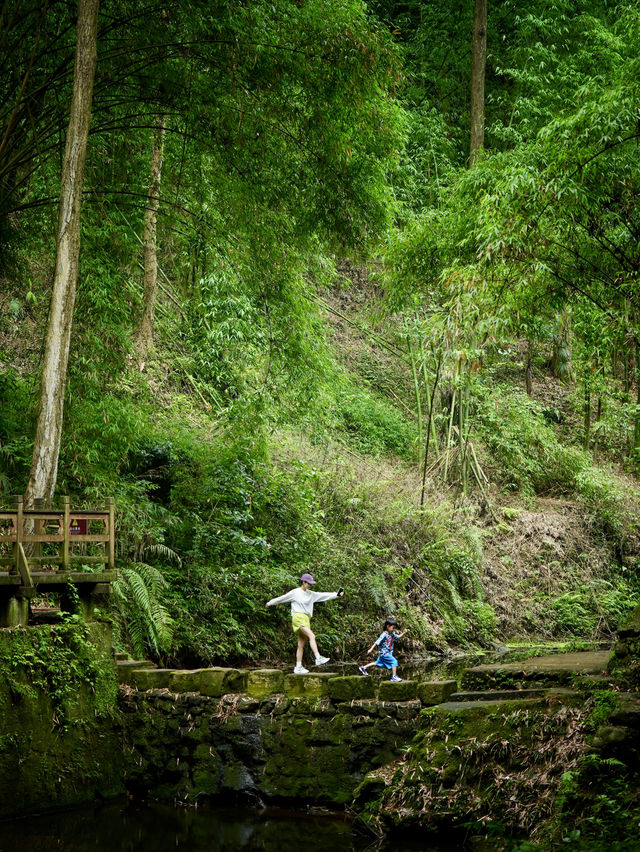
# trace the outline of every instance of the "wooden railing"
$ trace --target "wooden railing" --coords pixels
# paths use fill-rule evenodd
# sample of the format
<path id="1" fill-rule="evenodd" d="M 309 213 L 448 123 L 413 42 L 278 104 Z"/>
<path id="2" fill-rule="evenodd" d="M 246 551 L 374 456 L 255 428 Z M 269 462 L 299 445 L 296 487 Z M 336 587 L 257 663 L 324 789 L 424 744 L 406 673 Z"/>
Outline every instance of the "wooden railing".
<path id="1" fill-rule="evenodd" d="M 54 572 L 62 573 L 80 565 L 102 564 L 113 570 L 115 565 L 114 498 L 107 498 L 105 511 L 71 510 L 70 497 L 64 497 L 61 510 L 24 509 L 23 498 L 17 497 L 14 510 L 0 511 L 0 570 L 21 574 L 23 583 L 30 585 L 30 571 L 38 567 L 52 568 Z"/>

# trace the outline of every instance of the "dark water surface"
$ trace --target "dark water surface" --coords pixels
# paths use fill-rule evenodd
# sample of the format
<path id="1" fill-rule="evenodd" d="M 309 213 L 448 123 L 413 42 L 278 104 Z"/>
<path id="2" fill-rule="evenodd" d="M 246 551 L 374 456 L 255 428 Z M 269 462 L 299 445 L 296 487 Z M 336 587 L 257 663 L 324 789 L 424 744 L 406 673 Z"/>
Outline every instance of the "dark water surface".
<path id="1" fill-rule="evenodd" d="M 351 822 L 336 815 L 313 816 L 306 813 L 276 809 L 257 811 L 241 808 L 226 809 L 173 807 L 169 805 L 123 802 L 107 804 L 98 808 L 89 807 L 22 819 L 0 824 L 0 852 L 127 852 L 169 852 L 173 850 L 188 852 L 258 852 L 370 852 L 392 852 L 398 845 L 381 843 L 372 835 L 363 835 L 354 831 Z M 403 852 L 453 852 L 460 849 L 459 845 L 435 845 L 403 838 L 401 846 Z"/>

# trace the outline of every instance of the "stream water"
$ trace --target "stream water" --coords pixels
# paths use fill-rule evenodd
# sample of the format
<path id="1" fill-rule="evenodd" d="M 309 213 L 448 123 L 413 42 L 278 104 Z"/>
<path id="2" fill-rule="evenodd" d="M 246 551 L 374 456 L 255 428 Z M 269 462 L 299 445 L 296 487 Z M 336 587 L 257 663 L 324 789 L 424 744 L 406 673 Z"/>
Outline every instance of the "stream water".
<path id="1" fill-rule="evenodd" d="M 318 815 L 275 809 L 256 811 L 241 808 L 221 809 L 175 807 L 168 805 L 121 802 L 96 808 L 88 807 L 27 818 L 0 825 L 0 852 L 127 852 L 173 852 L 180 849 L 189 852 L 296 852 L 389 852 L 398 845 L 380 843 L 375 837 L 357 834 L 348 820 L 332 815 Z M 402 852 L 453 852 L 460 849 L 459 845 L 433 845 L 402 838 Z"/>

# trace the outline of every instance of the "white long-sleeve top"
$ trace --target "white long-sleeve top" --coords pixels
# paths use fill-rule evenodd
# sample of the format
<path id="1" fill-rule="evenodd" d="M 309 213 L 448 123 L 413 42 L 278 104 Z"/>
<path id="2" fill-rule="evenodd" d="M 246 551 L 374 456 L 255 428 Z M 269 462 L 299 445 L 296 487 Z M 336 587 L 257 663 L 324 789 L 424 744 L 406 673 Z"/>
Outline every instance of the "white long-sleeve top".
<path id="1" fill-rule="evenodd" d="M 317 592 L 310 590 L 305 590 L 301 587 L 297 587 L 286 593 L 267 602 L 267 606 L 290 602 L 291 604 L 291 614 L 300 613 L 306 613 L 310 618 L 313 614 L 314 603 L 326 601 L 339 597 L 337 592 Z"/>

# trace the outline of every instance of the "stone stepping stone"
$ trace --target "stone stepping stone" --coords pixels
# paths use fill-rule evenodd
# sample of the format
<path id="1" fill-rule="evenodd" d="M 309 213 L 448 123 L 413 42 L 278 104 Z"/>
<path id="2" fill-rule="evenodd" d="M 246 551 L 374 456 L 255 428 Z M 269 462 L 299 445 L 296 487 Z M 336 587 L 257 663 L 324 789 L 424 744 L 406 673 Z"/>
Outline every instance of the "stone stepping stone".
<path id="1" fill-rule="evenodd" d="M 154 668 L 154 663 L 149 660 L 116 660 L 116 671 L 119 684 L 131 684 L 131 674 L 135 669 L 146 668 Z"/>
<path id="2" fill-rule="evenodd" d="M 310 673 L 301 675 L 293 674 L 286 674 L 284 677 L 284 692 L 289 697 L 296 697 L 315 698 L 329 696 L 329 680 L 335 676 L 331 673 Z"/>
<path id="3" fill-rule="evenodd" d="M 375 698 L 376 686 L 376 681 L 371 677 L 367 677 L 360 675 L 353 675 L 351 676 L 335 676 L 328 679 L 328 688 L 330 697 L 335 701 L 344 702 L 360 699 L 370 699 Z"/>
<path id="4" fill-rule="evenodd" d="M 445 681 L 422 681 L 418 683 L 417 695 L 423 706 L 431 706 L 439 704 L 449 700 L 452 694 L 456 692 L 458 683 L 454 680 L 447 680 Z"/>
<path id="5" fill-rule="evenodd" d="M 544 696 L 547 691 L 544 687 L 530 689 L 496 690 L 455 692 L 448 698 L 452 702 L 470 702 L 500 700 L 517 700 Z"/>
<path id="6" fill-rule="evenodd" d="M 461 680 L 462 690 L 475 691 L 485 689 L 506 689 L 548 686 L 569 684 L 575 675 L 596 675 L 605 670 L 612 652 L 602 651 L 558 654 L 534 658 L 521 662 L 480 665 L 464 671 Z"/>
<path id="7" fill-rule="evenodd" d="M 542 704 L 541 698 L 528 698 L 526 699 L 518 699 L 506 700 L 502 699 L 490 700 L 464 701 L 452 701 L 437 705 L 432 709 L 445 713 L 454 714 L 482 710 L 494 712 L 502 706 L 512 709 L 515 707 L 531 707 Z"/>
<path id="8" fill-rule="evenodd" d="M 248 671 L 247 688 L 247 693 L 251 696 L 258 698 L 263 698 L 273 694 L 284 692 L 284 671 L 277 669 L 256 669 Z"/>

